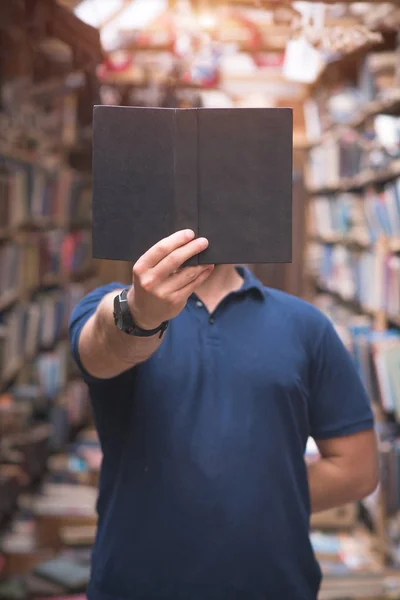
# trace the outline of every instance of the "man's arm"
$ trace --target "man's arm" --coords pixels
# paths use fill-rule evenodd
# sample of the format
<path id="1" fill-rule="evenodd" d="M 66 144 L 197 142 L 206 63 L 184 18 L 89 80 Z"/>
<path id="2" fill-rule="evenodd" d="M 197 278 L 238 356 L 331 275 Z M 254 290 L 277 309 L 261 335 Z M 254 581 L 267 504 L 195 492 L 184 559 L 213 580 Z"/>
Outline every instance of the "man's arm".
<path id="1" fill-rule="evenodd" d="M 188 298 L 207 278 L 213 270 L 213 266 L 198 266 L 181 268 L 184 263 L 207 247 L 208 243 L 204 238 L 194 239 L 193 231 L 181 231 L 159 242 L 139 259 L 133 268 L 133 283 L 128 294 L 128 304 L 136 324 L 144 329 L 151 330 L 157 328 L 162 322 L 171 320 L 183 310 Z M 100 379 L 108 379 L 116 376 L 149 358 L 157 349 L 161 342 L 159 335 L 143 338 L 127 335 L 116 327 L 113 316 L 113 301 L 119 291 L 117 290 L 102 299 L 95 312 L 84 325 L 80 334 L 78 347 L 80 360 L 84 369 L 91 375 Z"/>
<path id="2" fill-rule="evenodd" d="M 378 485 L 378 457 L 376 437 L 374 430 L 369 430 L 347 436 L 316 441 L 321 457 L 308 465 L 308 474 L 312 512 L 315 513 L 360 500 L 372 493 Z"/>
<path id="3" fill-rule="evenodd" d="M 79 354 L 82 365 L 89 374 L 97 378 L 104 379 L 115 377 L 128 369 L 150 357 L 156 350 L 161 343 L 158 335 L 147 338 L 142 338 L 130 336 L 119 330 L 115 325 L 113 317 L 113 311 L 114 297 L 123 290 L 118 290 L 106 295 L 100 303 L 94 315 L 91 316 L 85 324 L 79 338 Z"/>

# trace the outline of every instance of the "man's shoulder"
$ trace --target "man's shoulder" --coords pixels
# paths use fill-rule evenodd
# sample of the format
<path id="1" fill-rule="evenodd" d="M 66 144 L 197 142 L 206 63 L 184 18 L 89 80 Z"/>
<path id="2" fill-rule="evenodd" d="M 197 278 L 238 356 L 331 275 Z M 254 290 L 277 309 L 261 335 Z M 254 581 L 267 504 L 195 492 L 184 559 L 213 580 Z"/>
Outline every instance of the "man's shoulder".
<path id="1" fill-rule="evenodd" d="M 266 287 L 266 293 L 273 308 L 282 319 L 287 319 L 289 323 L 293 323 L 306 328 L 307 333 L 314 334 L 325 329 L 326 325 L 330 322 L 328 317 L 319 309 L 309 301 L 280 290 Z"/>
<path id="2" fill-rule="evenodd" d="M 120 282 L 113 281 L 105 284 L 100 285 L 94 288 L 90 291 L 89 291 L 87 295 L 99 295 L 103 296 L 106 295 L 111 292 L 116 290 L 121 289 L 128 287 L 127 285 Z"/>
<path id="3" fill-rule="evenodd" d="M 87 319 L 93 311 L 94 312 L 97 306 L 106 295 L 112 292 L 127 287 L 119 282 L 112 282 L 95 287 L 85 294 L 76 304 L 71 314 L 70 321 L 73 322 L 77 319 L 85 316 Z"/>
<path id="4" fill-rule="evenodd" d="M 120 282 L 110 282 L 93 288 L 89 291 L 87 293 L 81 300 L 94 299 L 100 299 L 110 293 L 128 286 Z"/>

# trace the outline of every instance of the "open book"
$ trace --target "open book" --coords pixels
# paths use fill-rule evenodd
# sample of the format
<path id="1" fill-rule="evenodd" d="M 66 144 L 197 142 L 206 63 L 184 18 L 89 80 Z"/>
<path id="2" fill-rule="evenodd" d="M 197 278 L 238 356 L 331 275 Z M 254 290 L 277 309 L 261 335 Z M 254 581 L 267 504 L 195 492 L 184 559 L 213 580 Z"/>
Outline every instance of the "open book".
<path id="1" fill-rule="evenodd" d="M 209 248 L 191 260 L 191 264 L 245 264 L 291 262 L 292 252 L 292 172 L 293 120 L 292 109 L 281 108 L 195 109 L 174 109 L 96 106 L 94 110 L 93 153 L 93 258 L 134 261 L 160 240 L 179 230 L 189 228 L 209 241 Z"/>

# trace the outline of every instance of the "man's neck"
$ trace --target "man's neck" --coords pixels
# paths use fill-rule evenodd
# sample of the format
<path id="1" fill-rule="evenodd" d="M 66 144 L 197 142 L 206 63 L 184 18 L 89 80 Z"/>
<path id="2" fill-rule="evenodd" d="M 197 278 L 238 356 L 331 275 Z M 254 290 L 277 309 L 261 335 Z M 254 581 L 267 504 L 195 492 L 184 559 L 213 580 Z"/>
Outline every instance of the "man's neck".
<path id="1" fill-rule="evenodd" d="M 196 293 L 199 298 L 207 308 L 210 313 L 212 313 L 218 305 L 228 294 L 241 288 L 243 284 L 243 279 L 236 269 L 235 265 L 217 265 L 214 270 L 205 282 L 197 289 Z"/>

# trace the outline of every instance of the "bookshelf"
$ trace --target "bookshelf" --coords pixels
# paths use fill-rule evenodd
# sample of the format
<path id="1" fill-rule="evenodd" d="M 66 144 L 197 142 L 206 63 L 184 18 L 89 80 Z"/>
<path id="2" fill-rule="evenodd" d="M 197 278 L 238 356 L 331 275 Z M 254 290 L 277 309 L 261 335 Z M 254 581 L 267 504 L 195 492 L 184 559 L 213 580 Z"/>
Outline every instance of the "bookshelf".
<path id="1" fill-rule="evenodd" d="M 330 317 L 346 346 L 353 355 L 358 370 L 373 402 L 378 437 L 381 466 L 381 485 L 376 494 L 361 503 L 360 513 L 369 524 L 382 568 L 399 569 L 400 479 L 396 471 L 399 457 L 400 395 L 397 366 L 400 353 L 400 85 L 398 61 L 400 43 L 396 42 L 391 49 L 385 48 L 381 53 L 371 50 L 345 79 L 329 86 L 326 80 L 312 90 L 313 120 L 318 119 L 310 126 L 315 135 L 302 143 L 307 153 L 306 173 L 307 207 L 307 239 L 305 269 L 307 288 L 306 297 Z M 335 120 L 333 110 L 335 95 L 352 108 L 340 113 L 340 118 Z"/>
<path id="2" fill-rule="evenodd" d="M 2 100 L 0 114 L 0 598 L 15 597 L 15 588 L 8 591 L 6 577 L 22 576 L 36 564 L 55 554 L 56 548 L 45 541 L 46 527 L 52 528 L 51 516 L 60 500 L 48 491 L 50 483 L 71 480 L 59 469 L 54 468 L 51 461 L 67 448 L 91 422 L 88 390 L 72 360 L 67 335 L 68 321 L 73 307 L 85 294 L 99 284 L 99 265 L 91 257 L 91 176 L 87 168 L 91 155 L 90 144 L 85 143 L 85 116 L 98 101 L 95 86 L 89 87 L 97 65 L 103 58 L 98 31 L 77 19 L 74 14 L 53 0 L 39 0 L 29 7 L 27 2 L 6 3 L 2 12 L 2 44 L 8 50 L 0 54 L 0 88 Z M 59 61 L 56 55 L 60 46 L 71 48 L 67 62 Z M 29 498 L 43 499 L 46 491 L 49 497 L 38 510 L 31 506 Z M 79 490 L 63 488 L 72 500 Z M 34 37 L 29 27 L 34 21 L 38 28 Z M 46 589 L 40 589 L 33 597 L 47 595 Z M 29 519 L 31 529 L 19 529 Z M 47 49 L 46 59 L 41 52 L 44 45 Z M 75 512 L 79 521 L 79 500 Z M 64 524 L 71 524 L 67 514 Z M 82 458 L 76 453 L 75 463 Z"/>
<path id="3" fill-rule="evenodd" d="M 380 100 L 372 100 L 366 103 L 346 125 L 339 125 L 333 122 L 326 127 L 321 137 L 306 144 L 309 149 L 322 143 L 325 138 L 333 134 L 338 138 L 345 128 L 353 129 L 357 129 L 363 126 L 371 118 L 380 114 L 397 114 L 400 110 L 400 90 L 393 89 L 388 97 Z"/>
<path id="4" fill-rule="evenodd" d="M 3 201 L 0 221 L 3 234 L 0 244 L 0 314 L 3 325 L 3 343 L 0 376 L 0 391 L 4 391 L 26 362 L 40 351 L 40 341 L 36 345 L 36 350 L 28 352 L 26 345 L 30 343 L 28 332 L 37 341 L 45 327 L 52 327 L 46 323 L 46 311 L 53 311 L 55 337 L 65 332 L 72 288 L 95 274 L 91 256 L 91 241 L 90 222 L 91 218 L 90 189 L 90 180 L 64 165 L 60 165 L 51 171 L 44 168 L 34 161 L 2 155 L 1 159 L 3 172 Z M 21 322 L 23 329 L 18 341 L 12 333 Z M 86 286 L 81 285 L 83 295 Z M 37 297 L 42 305 L 40 309 Z M 52 306 L 48 301 L 52 298 Z"/>
<path id="5" fill-rule="evenodd" d="M 308 187 L 308 191 L 310 195 L 331 194 L 341 192 L 358 190 L 366 187 L 367 186 L 386 182 L 394 179 L 400 176 L 400 158 L 392 161 L 386 166 L 382 168 L 370 169 L 365 169 L 353 177 L 348 177 L 342 178 L 336 183 L 318 186 L 311 184 Z"/>

